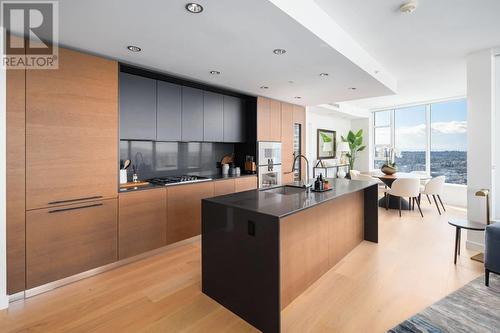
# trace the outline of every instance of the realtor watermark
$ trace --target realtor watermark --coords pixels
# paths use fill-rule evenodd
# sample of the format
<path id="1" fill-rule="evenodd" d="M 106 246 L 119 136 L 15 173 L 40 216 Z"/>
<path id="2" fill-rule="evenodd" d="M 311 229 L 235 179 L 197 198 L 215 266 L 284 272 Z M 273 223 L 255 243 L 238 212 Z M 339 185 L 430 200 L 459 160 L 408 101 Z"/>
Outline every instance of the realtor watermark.
<path id="1" fill-rule="evenodd" d="M 3 43 L 2 66 L 9 69 L 58 69 L 58 1 L 0 1 L 1 9 L 1 22 L 3 37 Z"/>

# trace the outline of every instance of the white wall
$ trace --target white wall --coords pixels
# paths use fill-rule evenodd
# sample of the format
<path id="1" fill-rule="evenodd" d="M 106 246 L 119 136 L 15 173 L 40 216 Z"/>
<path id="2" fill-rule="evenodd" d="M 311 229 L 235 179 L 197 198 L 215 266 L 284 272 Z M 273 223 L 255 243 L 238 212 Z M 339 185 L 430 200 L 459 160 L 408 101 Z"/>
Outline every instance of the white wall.
<path id="1" fill-rule="evenodd" d="M 498 171 L 500 167 L 500 49 L 495 58 L 495 91 L 496 89 L 495 98 L 495 129 L 493 132 L 494 136 L 493 140 L 496 144 L 494 148 L 494 166 L 495 170 L 494 175 L 494 191 L 492 199 L 492 216 L 495 218 L 500 219 L 500 172 Z"/>
<path id="2" fill-rule="evenodd" d="M 359 129 L 363 129 L 363 144 L 367 146 L 364 151 L 359 152 L 357 158 L 355 162 L 354 169 L 359 170 L 365 172 L 370 171 L 373 167 L 371 161 L 372 161 L 373 139 L 371 121 L 373 113 L 370 113 L 370 118 L 365 118 L 353 119 L 351 122 L 351 129 L 356 133 Z"/>
<path id="3" fill-rule="evenodd" d="M 0 70 L 0 309 L 6 308 L 8 305 L 8 299 L 6 291 L 6 94 L 6 90 L 5 71 L 2 67 Z M 3 39 L 1 36 L 0 39 L 0 54 L 3 54 Z M 3 31 L 0 29 L 0 35 L 3 36 Z"/>
<path id="4" fill-rule="evenodd" d="M 468 188 L 467 203 L 468 219 L 478 221 L 485 221 L 485 205 L 484 198 L 475 197 L 475 192 L 483 188 L 492 189 L 493 181 L 493 163 L 492 159 L 493 151 L 493 138 L 492 133 L 494 98 L 494 64 L 491 50 L 486 50 L 471 54 L 467 58 L 467 84 L 468 106 L 468 152 L 467 156 Z M 484 234 L 476 232 L 468 232 L 467 243 L 468 247 L 477 249 L 484 245 Z"/>
<path id="5" fill-rule="evenodd" d="M 334 114 L 330 110 L 320 107 L 306 107 L 306 137 L 307 157 L 310 163 L 310 174 L 312 178 L 312 167 L 316 164 L 317 158 L 317 129 L 324 129 L 336 131 L 337 137 L 337 145 L 341 140 L 340 135 L 346 135 L 351 128 L 351 120 L 347 118 L 344 118 Z"/>

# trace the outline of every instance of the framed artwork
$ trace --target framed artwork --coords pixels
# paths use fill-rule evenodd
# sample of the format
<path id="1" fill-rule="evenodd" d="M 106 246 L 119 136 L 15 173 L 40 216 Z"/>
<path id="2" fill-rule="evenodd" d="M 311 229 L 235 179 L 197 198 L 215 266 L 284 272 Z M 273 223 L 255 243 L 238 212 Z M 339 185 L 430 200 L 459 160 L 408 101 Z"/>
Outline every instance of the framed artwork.
<path id="1" fill-rule="evenodd" d="M 336 131 L 329 130 L 323 129 L 317 129 L 317 160 L 326 159 L 332 159 L 336 157 Z"/>

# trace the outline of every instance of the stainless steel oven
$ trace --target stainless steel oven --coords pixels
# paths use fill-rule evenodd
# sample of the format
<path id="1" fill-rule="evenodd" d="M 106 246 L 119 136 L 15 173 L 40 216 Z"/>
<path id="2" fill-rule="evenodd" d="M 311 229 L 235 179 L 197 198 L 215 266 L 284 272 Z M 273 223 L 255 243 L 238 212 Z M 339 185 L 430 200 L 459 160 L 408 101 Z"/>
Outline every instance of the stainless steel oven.
<path id="1" fill-rule="evenodd" d="M 282 184 L 281 178 L 282 174 L 281 169 L 281 143 L 277 142 L 258 142 L 258 154 L 257 158 L 258 170 L 259 188 L 264 188 L 269 187 L 278 186 Z"/>

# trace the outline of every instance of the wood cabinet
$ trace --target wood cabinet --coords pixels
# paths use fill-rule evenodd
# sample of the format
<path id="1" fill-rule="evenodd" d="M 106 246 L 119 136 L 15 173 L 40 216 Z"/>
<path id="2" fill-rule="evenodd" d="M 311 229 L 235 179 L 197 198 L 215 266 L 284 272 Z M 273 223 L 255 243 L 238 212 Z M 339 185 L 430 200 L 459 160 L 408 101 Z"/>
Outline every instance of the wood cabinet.
<path id="1" fill-rule="evenodd" d="M 7 294 L 13 294 L 25 290 L 25 70 L 15 69 L 6 69 L 6 76 L 6 190 L 6 240 L 7 262 Z"/>
<path id="2" fill-rule="evenodd" d="M 230 96 L 224 96 L 223 131 L 223 138 L 224 142 L 234 142 L 234 143 L 246 141 L 245 120 L 245 104 L 243 100 L 239 98 Z"/>
<path id="3" fill-rule="evenodd" d="M 167 192 L 165 188 L 137 191 L 126 193 L 120 193 L 119 198 L 119 217 L 118 240 L 119 247 L 118 252 L 118 259 L 122 259 L 143 253 L 166 245 L 167 209 Z"/>
<path id="4" fill-rule="evenodd" d="M 31 288 L 117 261 L 117 199 L 110 199 L 29 211 L 26 217 L 26 267 L 27 289 Z"/>
<path id="5" fill-rule="evenodd" d="M 223 195 L 230 194 L 235 192 L 235 179 L 228 179 L 226 180 L 220 180 L 214 181 L 214 196 L 218 196 Z"/>
<path id="6" fill-rule="evenodd" d="M 293 109 L 293 105 L 286 103 L 282 103 L 281 112 L 281 131 L 282 153 L 282 180 L 283 184 L 293 182 L 294 178 L 294 174 L 291 171 L 293 167 L 294 153 L 293 140 L 294 142 L 294 130 Z"/>
<path id="7" fill-rule="evenodd" d="M 181 131 L 182 141 L 203 141 L 203 91 L 198 89 L 187 87 L 182 87 L 182 129 Z"/>
<path id="8" fill-rule="evenodd" d="M 270 99 L 263 97 L 258 97 L 257 102 L 257 141 L 281 141 L 281 103 L 278 101 Z"/>
<path id="9" fill-rule="evenodd" d="M 167 244 L 169 244 L 201 234 L 201 199 L 213 196 L 214 190 L 213 182 L 201 182 L 201 183 L 172 186 L 167 188 L 168 197 L 167 208 Z"/>
<path id="10" fill-rule="evenodd" d="M 224 110 L 223 103 L 224 97 L 220 94 L 204 91 L 203 94 L 203 140 L 209 142 L 224 142 Z"/>
<path id="11" fill-rule="evenodd" d="M 28 70 L 26 74 L 26 204 L 27 210 L 77 202 L 117 197 L 118 160 L 118 64 L 114 61 L 59 48 L 59 68 L 55 70 Z"/>
<path id="12" fill-rule="evenodd" d="M 236 178 L 235 181 L 235 192 L 240 192 L 250 190 L 257 189 L 258 184 L 257 183 L 257 177 L 255 176 L 245 176 L 247 177 Z"/>
<path id="13" fill-rule="evenodd" d="M 120 139 L 125 140 L 156 140 L 156 102 L 157 104 L 156 84 L 155 80 L 127 73 L 120 72 Z"/>
<path id="14" fill-rule="evenodd" d="M 162 81 L 157 81 L 157 106 L 156 113 L 157 111 L 156 122 L 156 140 L 161 141 L 181 141 L 181 127 L 182 123 L 181 119 L 182 101 L 182 87 L 178 85 Z"/>

